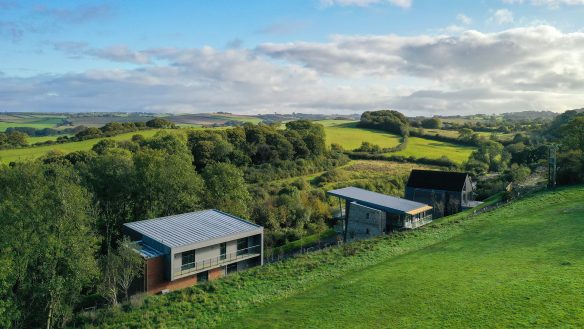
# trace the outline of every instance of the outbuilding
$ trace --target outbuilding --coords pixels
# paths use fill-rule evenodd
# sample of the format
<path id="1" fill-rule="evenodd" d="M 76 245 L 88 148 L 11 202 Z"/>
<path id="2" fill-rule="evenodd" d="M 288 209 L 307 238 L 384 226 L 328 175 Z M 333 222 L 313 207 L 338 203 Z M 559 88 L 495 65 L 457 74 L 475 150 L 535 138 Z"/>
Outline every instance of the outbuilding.
<path id="1" fill-rule="evenodd" d="M 339 189 L 326 192 L 329 196 L 338 197 L 344 237 L 344 241 L 367 238 L 384 234 L 398 230 L 413 229 L 426 224 L 432 221 L 432 207 L 426 204 L 378 193 L 355 187 L 347 187 Z"/>
<path id="2" fill-rule="evenodd" d="M 471 177 L 468 173 L 460 172 L 437 171 L 431 170 L 412 170 L 406 186 L 405 197 L 406 199 L 431 205 L 433 208 L 433 218 L 438 218 L 456 213 L 473 207 L 481 203 L 474 201 L 473 184 Z"/>

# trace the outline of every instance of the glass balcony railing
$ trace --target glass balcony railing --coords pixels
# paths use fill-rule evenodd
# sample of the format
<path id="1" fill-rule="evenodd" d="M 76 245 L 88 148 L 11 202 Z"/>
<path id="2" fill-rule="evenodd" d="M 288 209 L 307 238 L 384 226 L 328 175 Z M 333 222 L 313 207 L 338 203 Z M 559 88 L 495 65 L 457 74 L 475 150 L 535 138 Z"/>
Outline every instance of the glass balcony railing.
<path id="1" fill-rule="evenodd" d="M 432 215 L 428 215 L 428 216 L 418 219 L 413 219 L 409 222 L 405 222 L 404 227 L 405 228 L 413 229 L 416 228 L 420 227 L 429 223 L 432 222 Z"/>
<path id="2" fill-rule="evenodd" d="M 248 248 L 238 250 L 234 252 L 229 253 L 220 255 L 216 257 L 185 264 L 176 269 L 175 273 L 175 277 L 190 273 L 199 271 L 210 268 L 216 267 L 236 260 L 258 256 L 261 254 L 261 246 L 259 245 L 248 247 Z"/>

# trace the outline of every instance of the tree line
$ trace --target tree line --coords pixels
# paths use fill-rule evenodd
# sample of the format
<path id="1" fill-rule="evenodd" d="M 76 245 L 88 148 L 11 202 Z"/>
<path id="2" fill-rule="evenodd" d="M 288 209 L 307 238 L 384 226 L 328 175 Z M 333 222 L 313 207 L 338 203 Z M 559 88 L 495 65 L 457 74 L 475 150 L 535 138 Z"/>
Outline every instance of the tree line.
<path id="1" fill-rule="evenodd" d="M 267 245 L 273 246 L 325 228 L 331 213 L 324 192 L 308 189 L 305 184 L 297 182 L 284 188 L 277 188 L 267 183 L 268 178 L 278 176 L 278 168 L 300 168 L 309 173 L 346 162 L 344 155 L 327 150 L 322 126 L 306 121 L 295 121 L 280 127 L 276 125 L 246 125 L 224 130 L 162 131 L 150 140 L 136 134 L 130 141 L 117 142 L 107 138 L 99 142 L 89 151 L 48 155 L 35 161 L 14 163 L 0 167 L 0 224 L 5 228 L 0 235 L 0 328 L 60 327 L 72 320 L 76 309 L 97 299 L 114 305 L 126 296 L 129 280 L 139 274 L 139 267 L 127 251 L 121 231 L 123 223 L 210 208 L 214 208 L 250 219 L 266 227 Z M 262 174 L 266 179 L 260 182 L 246 181 L 246 175 L 255 179 Z"/>

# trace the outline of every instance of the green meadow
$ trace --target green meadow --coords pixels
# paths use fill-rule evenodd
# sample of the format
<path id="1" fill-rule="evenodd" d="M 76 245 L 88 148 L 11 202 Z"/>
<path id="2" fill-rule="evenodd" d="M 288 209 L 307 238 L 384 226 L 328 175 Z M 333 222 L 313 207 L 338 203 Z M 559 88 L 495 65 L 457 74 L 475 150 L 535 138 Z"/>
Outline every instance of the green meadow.
<path id="1" fill-rule="evenodd" d="M 324 120 L 316 122 L 325 126 L 326 139 L 328 144 L 338 144 L 347 150 L 353 150 L 361 146 L 362 142 L 367 142 L 381 146 L 383 148 L 387 148 L 396 146 L 400 143 L 401 139 L 400 137 L 393 134 L 371 129 L 361 128 L 357 127 L 357 121 L 341 120 Z"/>
<path id="2" fill-rule="evenodd" d="M 401 141 L 401 137 L 393 134 L 376 130 L 361 128 L 357 127 L 357 121 L 341 120 L 324 120 L 322 121 L 316 121 L 325 127 L 326 137 L 329 144 L 335 143 L 340 145 L 347 150 L 353 150 L 361 146 L 361 142 L 367 142 L 381 146 L 383 148 L 396 147 Z M 399 155 L 409 157 L 425 158 L 436 159 L 445 156 L 454 162 L 461 163 L 467 160 L 470 155 L 475 148 L 473 147 L 415 137 L 410 137 L 406 149 L 402 151 L 386 154 L 389 155 Z M 444 130 L 439 131 L 444 133 Z"/>
<path id="3" fill-rule="evenodd" d="M 416 137 L 409 137 L 408 144 L 405 150 L 392 153 L 388 153 L 388 155 L 392 155 L 413 156 L 421 159 L 422 157 L 434 159 L 444 156 L 455 162 L 460 163 L 467 160 L 472 152 L 476 148 L 469 146 L 459 145 L 446 142 L 432 140 Z"/>
<path id="4" fill-rule="evenodd" d="M 420 229 L 312 253 L 162 296 L 153 296 L 118 311 L 99 314 L 95 326 L 102 328 L 428 328 L 579 328 L 584 326 L 584 240 L 580 237 L 584 229 L 584 186 L 540 193 L 484 214 L 472 216 L 465 212 L 438 220 Z"/>
<path id="5" fill-rule="evenodd" d="M 0 132 L 4 131 L 10 127 L 30 127 L 38 129 L 51 128 L 56 128 L 58 124 L 62 122 L 63 117 L 45 116 L 24 116 L 20 117 L 12 116 L 2 116 L 0 119 Z"/>
<path id="6" fill-rule="evenodd" d="M 87 150 L 91 149 L 95 144 L 105 138 L 99 138 L 82 141 L 65 143 L 61 144 L 28 147 L 12 149 L 0 150 L 0 163 L 4 163 L 7 164 L 14 161 L 21 161 L 35 159 L 43 156 L 52 151 L 56 151 L 66 153 Z M 161 130 L 154 129 L 156 130 L 145 130 L 127 133 L 111 137 L 107 137 L 107 139 L 112 139 L 117 141 L 130 140 L 133 135 L 139 134 L 147 138 L 155 135 L 155 134 Z M 28 138 L 29 142 L 36 142 L 35 138 Z M 38 139 L 42 139 L 46 137 L 38 137 Z M 56 136 L 48 136 L 52 138 Z"/>

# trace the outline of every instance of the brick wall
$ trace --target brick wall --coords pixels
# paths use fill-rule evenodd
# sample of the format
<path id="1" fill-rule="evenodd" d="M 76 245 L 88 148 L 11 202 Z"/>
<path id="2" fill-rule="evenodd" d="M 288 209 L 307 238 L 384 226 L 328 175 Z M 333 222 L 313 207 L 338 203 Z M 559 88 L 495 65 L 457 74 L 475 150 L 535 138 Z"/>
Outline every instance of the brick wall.
<path id="1" fill-rule="evenodd" d="M 156 294 L 166 289 L 172 291 L 182 289 L 197 284 L 197 274 L 172 281 L 166 281 L 164 274 L 165 269 L 164 256 L 155 258 L 149 259 L 146 262 L 146 288 L 148 294 Z M 208 275 L 209 280 L 214 280 L 224 276 L 224 267 L 221 267 L 209 270 Z"/>

